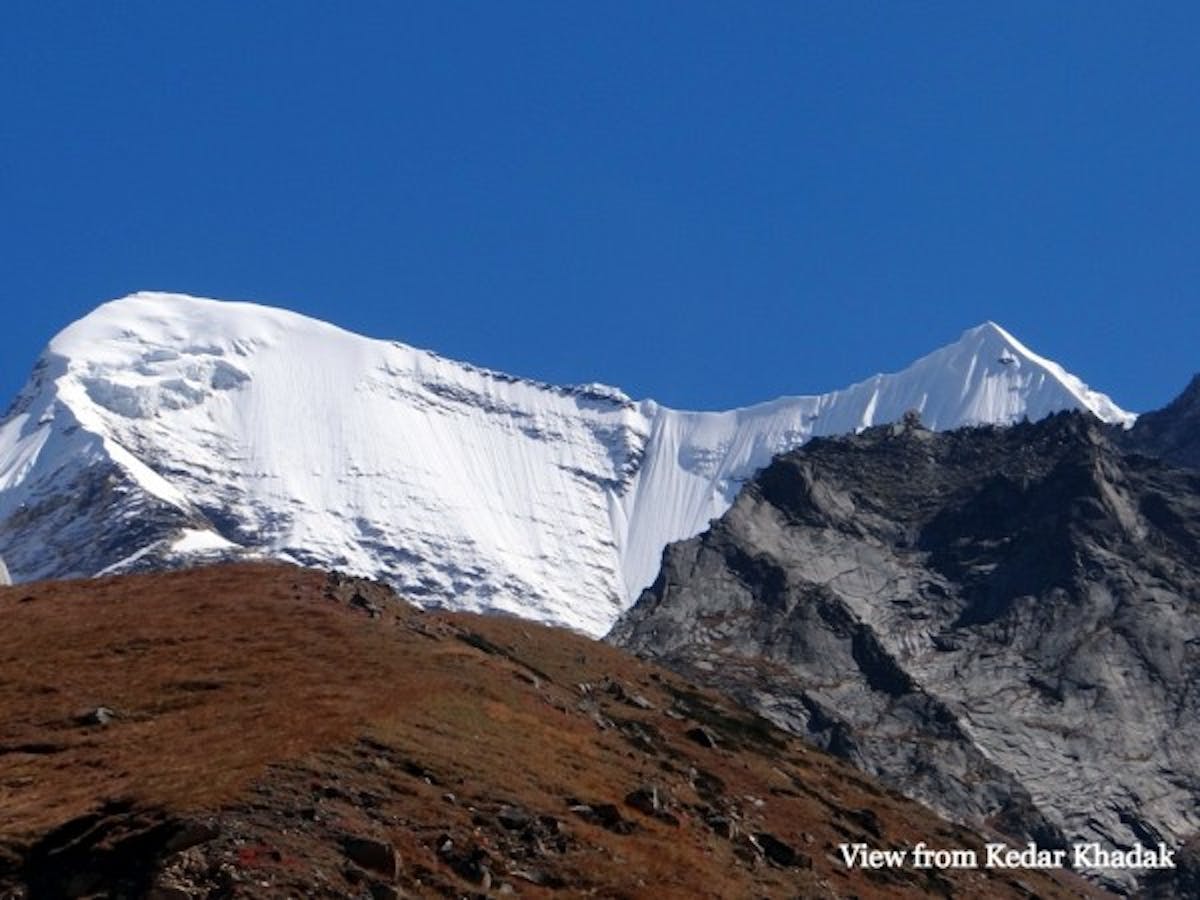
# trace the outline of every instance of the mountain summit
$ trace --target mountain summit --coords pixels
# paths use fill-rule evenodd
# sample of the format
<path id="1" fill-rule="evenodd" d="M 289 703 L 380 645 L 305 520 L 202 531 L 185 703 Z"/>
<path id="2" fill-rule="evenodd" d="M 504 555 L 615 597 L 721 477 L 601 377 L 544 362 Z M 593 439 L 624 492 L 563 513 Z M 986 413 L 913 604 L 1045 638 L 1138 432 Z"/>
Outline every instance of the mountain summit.
<path id="1" fill-rule="evenodd" d="M 830 394 L 795 396 L 724 412 L 679 412 L 601 385 L 560 387 L 489 371 L 395 342 L 369 339 L 285 310 L 169 294 L 141 293 L 105 304 L 54 337 L 0 427 L 0 549 L 16 580 L 94 574 L 181 563 L 199 557 L 269 556 L 383 579 L 423 604 L 514 613 L 600 635 L 654 578 L 665 545 L 696 534 L 728 509 L 742 484 L 775 455 L 817 436 L 853 432 L 918 410 L 930 429 L 1037 419 L 1066 408 L 1088 410 L 1106 422 L 1130 425 L 1135 417 L 989 322 L 895 374 L 879 375 Z"/>

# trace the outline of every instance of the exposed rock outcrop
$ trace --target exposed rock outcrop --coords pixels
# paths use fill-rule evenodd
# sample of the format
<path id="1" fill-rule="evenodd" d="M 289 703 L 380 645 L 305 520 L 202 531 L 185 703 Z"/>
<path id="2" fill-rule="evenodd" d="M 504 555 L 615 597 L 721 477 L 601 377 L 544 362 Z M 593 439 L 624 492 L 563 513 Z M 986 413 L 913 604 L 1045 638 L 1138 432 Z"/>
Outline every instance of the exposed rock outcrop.
<path id="1" fill-rule="evenodd" d="M 1135 451 L 1158 457 L 1178 465 L 1200 469 L 1200 374 L 1197 374 L 1182 393 L 1163 409 L 1141 415 L 1131 430 L 1118 433 L 1125 446 Z"/>
<path id="2" fill-rule="evenodd" d="M 730 511 L 701 536 L 668 547 L 660 577 L 616 627 L 608 639 L 727 691 L 774 721 L 957 818 L 988 822 L 1007 833 L 1051 846 L 1084 839 L 1115 847 L 1181 841 L 1200 829 L 1200 716 L 1200 476 L 1141 456 L 1123 456 L 1099 421 L 1079 414 L 1061 414 L 1037 424 L 936 434 L 911 425 L 874 428 L 852 437 L 817 441 L 778 458 L 748 485 Z M 1091 874 L 1127 888 L 1129 876 L 1109 871 Z"/>

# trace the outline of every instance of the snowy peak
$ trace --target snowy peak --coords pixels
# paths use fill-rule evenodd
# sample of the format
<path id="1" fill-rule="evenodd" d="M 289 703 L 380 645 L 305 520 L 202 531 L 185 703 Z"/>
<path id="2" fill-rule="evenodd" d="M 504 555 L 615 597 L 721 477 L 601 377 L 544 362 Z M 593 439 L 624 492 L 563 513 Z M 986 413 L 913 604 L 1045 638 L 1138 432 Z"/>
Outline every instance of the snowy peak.
<path id="1" fill-rule="evenodd" d="M 959 340 L 922 358 L 900 373 L 876 375 L 846 389 L 825 394 L 789 397 L 724 413 L 683 412 L 657 407 L 650 425 L 647 462 L 640 472 L 636 490 L 621 499 L 622 516 L 616 524 L 628 601 L 652 582 L 658 570 L 662 548 L 682 535 L 696 535 L 730 506 L 743 482 L 778 453 L 801 445 L 812 437 L 840 435 L 899 420 L 907 411 L 916 410 L 927 427 L 937 430 L 980 424 L 1013 424 L 1026 418 L 1036 420 L 1065 409 L 1088 410 L 1106 422 L 1130 426 L 1135 418 L 1051 361 L 1036 355 L 995 323 L 988 322 L 964 332 Z"/>
<path id="2" fill-rule="evenodd" d="M 906 395 L 921 400 L 913 405 L 929 428 L 942 429 L 975 424 L 1012 424 L 1024 418 L 1035 420 L 1065 408 L 1087 409 L 1106 422 L 1131 426 L 1136 416 L 1121 409 L 1106 396 L 1094 391 L 1054 362 L 1034 353 L 999 325 L 989 321 L 964 332 L 959 340 L 918 360 L 901 374 L 877 376 L 869 382 L 881 387 L 870 415 L 864 417 L 861 427 L 893 421 L 903 414 L 895 402 Z"/>
<path id="3" fill-rule="evenodd" d="M 283 309 L 143 292 L 105 304 L 55 337 L 0 429 L 0 550 L 18 580 L 168 565 L 206 556 L 264 555 L 379 577 L 422 603 L 522 614 L 600 635 L 654 578 L 665 544 L 697 533 L 728 508 L 742 483 L 774 455 L 820 435 L 843 433 L 895 419 L 914 408 L 933 429 L 1036 418 L 1061 409 L 1088 409 L 1106 421 L 1129 424 L 1133 417 L 993 324 L 982 325 L 897 374 L 880 375 L 831 394 L 789 397 L 728 412 L 685 412 L 631 399 L 609 386 L 558 387 L 476 367 L 395 342 L 369 339 Z"/>

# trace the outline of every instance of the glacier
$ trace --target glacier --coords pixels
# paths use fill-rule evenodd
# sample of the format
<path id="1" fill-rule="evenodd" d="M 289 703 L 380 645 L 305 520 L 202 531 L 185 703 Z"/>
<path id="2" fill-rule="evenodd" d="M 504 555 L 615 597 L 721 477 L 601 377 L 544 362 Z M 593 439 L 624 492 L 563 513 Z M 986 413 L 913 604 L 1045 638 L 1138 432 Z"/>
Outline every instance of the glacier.
<path id="1" fill-rule="evenodd" d="M 896 374 L 881 374 L 832 393 L 786 397 L 729 412 L 681 412 L 600 384 L 557 386 L 491 371 L 393 341 L 370 339 L 292 312 L 253 304 L 144 291 L 103 305 L 53 338 L 0 425 L 0 551 L 16 581 L 101 574 L 243 556 L 276 558 L 379 578 L 422 605 L 515 614 L 601 636 L 652 581 L 667 543 L 694 536 L 729 508 L 741 485 L 776 454 L 812 439 L 894 421 L 913 408 L 932 429 L 1037 419 L 1063 409 L 1087 409 L 1106 422 L 1130 426 L 1134 416 L 989 321 Z"/>

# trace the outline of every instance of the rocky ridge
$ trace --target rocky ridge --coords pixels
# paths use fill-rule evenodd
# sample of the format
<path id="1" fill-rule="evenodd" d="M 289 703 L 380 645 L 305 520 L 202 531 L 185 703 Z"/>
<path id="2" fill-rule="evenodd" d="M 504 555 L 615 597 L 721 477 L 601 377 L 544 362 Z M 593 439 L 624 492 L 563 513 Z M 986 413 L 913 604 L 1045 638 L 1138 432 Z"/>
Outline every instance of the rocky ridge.
<path id="1" fill-rule="evenodd" d="M 1132 429 L 1115 432 L 1116 439 L 1128 449 L 1158 457 L 1177 465 L 1200 469 L 1200 373 L 1194 377 L 1185 390 L 1166 407 L 1140 416 Z"/>
<path id="2" fill-rule="evenodd" d="M 748 485 L 728 512 L 704 534 L 667 548 L 660 577 L 610 633 L 609 640 L 727 692 L 773 721 L 960 820 L 982 821 L 1050 847 L 1090 839 L 1115 848 L 1164 841 L 1175 847 L 1200 829 L 1200 759 L 1194 751 L 1200 736 L 1200 475 L 1120 450 L 1103 424 L 1083 414 L 1059 414 L 1039 423 L 932 433 L 915 419 L 840 439 L 820 439 L 778 458 Z M 1133 886 L 1126 873 L 1109 870 L 1090 873 L 1119 889 Z"/>

